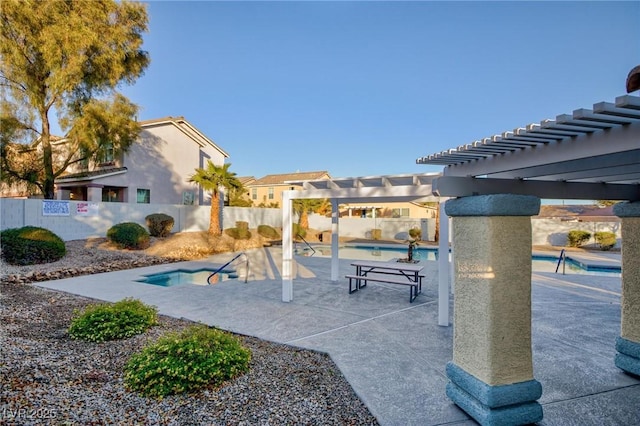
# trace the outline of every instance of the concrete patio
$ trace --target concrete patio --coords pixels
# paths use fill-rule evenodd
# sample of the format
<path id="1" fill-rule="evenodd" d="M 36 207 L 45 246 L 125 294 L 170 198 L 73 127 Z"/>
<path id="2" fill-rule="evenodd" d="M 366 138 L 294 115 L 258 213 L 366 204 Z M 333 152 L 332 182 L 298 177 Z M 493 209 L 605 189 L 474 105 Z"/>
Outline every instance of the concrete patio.
<path id="1" fill-rule="evenodd" d="M 186 262 L 38 283 L 39 286 L 108 301 L 134 297 L 156 306 L 162 314 L 199 321 L 235 332 L 328 353 L 381 425 L 469 425 L 477 424 L 447 398 L 445 366 L 452 358 L 453 327 L 437 326 L 437 262 L 426 262 L 424 291 L 410 304 L 404 287 L 372 283 L 360 291 L 348 295 L 346 280 L 330 282 L 330 258 L 296 257 L 294 272 L 294 301 L 282 303 L 281 248 L 272 247 L 248 252 L 250 260 L 248 283 L 244 283 L 245 272 L 241 262 L 237 263 L 240 279 L 223 281 L 211 286 L 185 285 L 162 287 L 136 282 L 142 275 L 177 269 L 195 269 L 220 266 L 232 258 L 230 254 L 216 256 L 200 262 Z M 614 365 L 615 341 L 620 333 L 620 277 L 533 272 L 533 344 L 534 376 L 542 385 L 543 425 L 640 425 L 640 379 L 624 373 Z M 619 262 L 620 254 L 595 254 L 582 255 L 581 261 L 592 264 Z M 340 276 L 353 272 L 349 260 L 340 260 Z"/>

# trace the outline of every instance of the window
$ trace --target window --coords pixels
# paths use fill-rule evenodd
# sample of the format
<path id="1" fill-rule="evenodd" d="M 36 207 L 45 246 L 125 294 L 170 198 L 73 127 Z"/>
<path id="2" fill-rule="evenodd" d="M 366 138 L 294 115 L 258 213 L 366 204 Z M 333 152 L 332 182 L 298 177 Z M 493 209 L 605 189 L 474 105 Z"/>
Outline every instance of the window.
<path id="1" fill-rule="evenodd" d="M 183 205 L 194 205 L 195 203 L 195 196 L 194 192 L 190 191 L 184 191 L 183 194 Z"/>
<path id="2" fill-rule="evenodd" d="M 101 148 L 100 152 L 98 156 L 98 163 L 101 164 L 106 164 L 113 163 L 114 161 L 114 148 L 112 143 L 105 143 Z"/>
<path id="3" fill-rule="evenodd" d="M 122 189 L 117 187 L 103 187 L 102 192 L 102 202 L 122 202 L 123 200 L 122 193 Z"/>
<path id="4" fill-rule="evenodd" d="M 403 217 L 409 217 L 409 208 L 395 208 L 393 209 L 392 210 L 392 217 L 396 218 Z"/>
<path id="5" fill-rule="evenodd" d="M 149 204 L 150 202 L 150 190 L 148 189 L 137 189 L 137 203 L 144 203 Z"/>
<path id="6" fill-rule="evenodd" d="M 274 189 L 273 187 L 269 187 L 268 190 L 268 198 L 269 200 L 273 200 L 274 198 Z"/>
<path id="7" fill-rule="evenodd" d="M 252 188 L 251 191 L 251 199 L 253 200 L 257 200 L 257 188 Z"/>

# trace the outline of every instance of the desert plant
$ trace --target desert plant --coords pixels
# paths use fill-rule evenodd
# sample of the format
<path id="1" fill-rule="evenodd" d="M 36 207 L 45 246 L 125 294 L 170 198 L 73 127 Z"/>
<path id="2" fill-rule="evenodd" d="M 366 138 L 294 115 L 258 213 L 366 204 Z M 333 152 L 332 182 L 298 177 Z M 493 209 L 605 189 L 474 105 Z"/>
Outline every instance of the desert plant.
<path id="1" fill-rule="evenodd" d="M 414 240 L 421 240 L 421 229 L 419 228 L 414 228 L 416 227 L 409 229 L 408 233 L 410 237 Z"/>
<path id="2" fill-rule="evenodd" d="M 113 242 L 124 248 L 137 250 L 149 247 L 150 241 L 149 233 L 139 224 L 131 222 L 125 222 L 112 226 L 107 232 L 107 238 Z"/>
<path id="3" fill-rule="evenodd" d="M 83 311 L 75 310 L 68 333 L 72 338 L 94 342 L 100 342 L 128 338 L 141 333 L 157 323 L 157 311 L 155 307 L 146 305 L 137 299 L 128 298 L 112 304 L 102 303 L 89 305 Z"/>
<path id="4" fill-rule="evenodd" d="M 47 263 L 56 261 L 62 258 L 66 253 L 66 247 L 64 241 L 54 233 L 46 229 L 32 226 L 28 226 L 20 228 L 13 228 L 0 232 L 0 245 L 2 248 L 2 257 L 7 263 L 17 265 L 27 265 Z"/>
<path id="5" fill-rule="evenodd" d="M 617 241 L 615 233 L 606 231 L 602 231 L 598 232 L 595 232 L 594 235 L 596 242 L 603 251 L 607 251 L 614 247 Z"/>
<path id="6" fill-rule="evenodd" d="M 259 225 L 257 231 L 260 236 L 271 239 L 279 238 L 280 236 L 277 230 L 273 227 L 269 225 Z"/>
<path id="7" fill-rule="evenodd" d="M 251 232 L 247 229 L 234 227 L 235 228 L 228 228 L 224 230 L 224 233 L 229 236 L 237 240 L 249 240 L 252 236 Z"/>
<path id="8" fill-rule="evenodd" d="M 587 231 L 579 230 L 573 230 L 568 233 L 567 237 L 568 241 L 568 245 L 571 247 L 579 247 L 588 241 L 591 237 L 591 233 Z"/>
<path id="9" fill-rule="evenodd" d="M 174 218 L 169 215 L 162 213 L 155 213 L 149 215 L 145 218 L 147 227 L 148 227 L 150 235 L 154 237 L 167 237 L 171 232 L 173 228 L 174 224 Z"/>
<path id="10" fill-rule="evenodd" d="M 128 389 L 139 392 L 146 396 L 157 397 L 195 391 L 202 388 L 218 386 L 224 382 L 248 370 L 252 352 L 242 346 L 237 338 L 228 333 L 202 325 L 197 325 L 188 328 L 180 333 L 171 333 L 161 338 L 155 343 L 145 348 L 139 353 L 133 355 L 125 366 L 124 380 Z"/>
<path id="11" fill-rule="evenodd" d="M 238 231 L 238 238 L 236 239 L 250 239 L 251 235 L 249 231 L 249 226 L 248 222 L 244 221 L 236 221 L 236 227 Z"/>

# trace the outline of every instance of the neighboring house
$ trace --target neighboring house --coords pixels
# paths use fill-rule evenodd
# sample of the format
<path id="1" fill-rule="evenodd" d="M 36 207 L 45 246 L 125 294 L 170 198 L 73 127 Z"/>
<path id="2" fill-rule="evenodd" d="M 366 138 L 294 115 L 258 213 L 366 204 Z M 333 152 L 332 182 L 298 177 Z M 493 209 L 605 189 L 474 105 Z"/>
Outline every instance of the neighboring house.
<path id="1" fill-rule="evenodd" d="M 247 190 L 249 199 L 253 204 L 253 206 L 270 207 L 282 207 L 282 192 L 289 190 L 301 190 L 301 186 L 294 185 L 285 182 L 293 181 L 331 179 L 327 171 L 316 171 L 314 172 L 301 172 L 286 174 L 276 174 L 268 175 L 244 185 Z"/>
<path id="2" fill-rule="evenodd" d="M 581 222 L 617 222 L 620 220 L 613 212 L 613 206 L 583 205 L 542 205 L 539 214 L 533 218 L 544 219 L 558 219 L 562 221 Z"/>
<path id="3" fill-rule="evenodd" d="M 240 182 L 243 186 L 243 187 L 246 191 L 244 195 L 244 196 L 248 201 L 250 198 L 251 192 L 249 189 L 249 185 L 250 185 L 257 180 L 254 176 L 238 176 L 240 177 L 236 177 Z"/>
<path id="4" fill-rule="evenodd" d="M 399 202 L 397 203 L 379 203 L 366 205 L 352 204 L 341 204 L 339 207 L 341 217 L 345 217 L 380 218 L 384 217 L 391 218 L 436 218 L 438 209 L 437 205 L 429 205 L 425 206 L 417 202 Z"/>
<path id="5" fill-rule="evenodd" d="M 199 205 L 210 204 L 210 198 L 196 185 L 188 182 L 189 177 L 193 175 L 196 168 L 201 168 L 210 160 L 217 165 L 223 165 L 229 155 L 211 140 L 182 117 L 168 117 L 164 118 L 139 122 L 142 129 L 137 142 L 133 144 L 128 152 L 118 158 L 108 152 L 100 163 L 83 165 L 56 179 L 56 199 L 112 202 L 168 204 L 192 204 Z"/>

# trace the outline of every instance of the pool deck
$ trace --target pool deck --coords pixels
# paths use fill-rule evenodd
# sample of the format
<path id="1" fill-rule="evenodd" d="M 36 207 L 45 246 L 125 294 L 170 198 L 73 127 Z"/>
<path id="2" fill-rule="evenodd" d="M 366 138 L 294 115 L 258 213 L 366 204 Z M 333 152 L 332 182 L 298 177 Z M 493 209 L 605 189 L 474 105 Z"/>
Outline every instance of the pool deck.
<path id="1" fill-rule="evenodd" d="M 223 281 L 211 286 L 185 285 L 162 287 L 136 282 L 142 275 L 178 269 L 193 269 L 222 265 L 232 258 L 232 254 L 218 255 L 199 262 L 184 262 L 38 283 L 39 286 L 108 301 L 134 297 L 156 306 L 161 314 L 198 321 L 239 333 L 328 353 L 359 396 L 382 425 L 470 425 L 477 424 L 445 396 L 445 364 L 452 359 L 452 327 L 437 326 L 437 262 L 426 262 L 424 291 L 410 304 L 404 287 L 371 283 L 364 289 L 348 295 L 347 280 L 330 281 L 330 258 L 297 257 L 294 267 L 294 301 L 289 303 L 281 302 L 281 247 L 271 247 L 247 252 L 250 258 L 247 284 L 243 262 L 237 263 L 240 279 Z M 576 275 L 534 272 L 532 290 L 532 325 L 534 376 L 543 386 L 542 404 L 545 416 L 540 425 L 623 425 L 640 424 L 640 379 L 626 374 L 614 366 L 615 340 L 620 331 L 620 278 L 615 276 Z M 620 253 L 570 253 L 581 262 L 620 264 Z M 340 277 L 353 272 L 349 260 L 340 260 Z"/>

